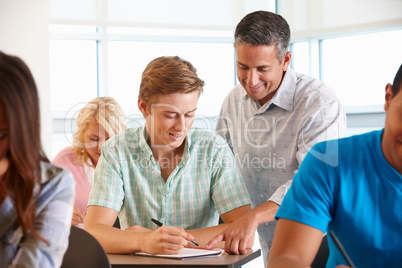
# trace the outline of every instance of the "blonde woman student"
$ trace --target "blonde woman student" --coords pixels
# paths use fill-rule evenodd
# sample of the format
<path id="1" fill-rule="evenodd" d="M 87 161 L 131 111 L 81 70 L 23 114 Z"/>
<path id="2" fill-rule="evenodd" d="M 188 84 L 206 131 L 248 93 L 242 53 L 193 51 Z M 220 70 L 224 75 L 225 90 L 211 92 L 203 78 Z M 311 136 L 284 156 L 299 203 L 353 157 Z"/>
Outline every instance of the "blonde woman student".
<path id="1" fill-rule="evenodd" d="M 122 109 L 115 99 L 111 97 L 98 97 L 89 102 L 79 113 L 77 120 L 77 125 L 78 129 L 73 136 L 73 145 L 65 148 L 59 152 L 52 163 L 68 168 L 73 173 L 76 184 L 76 194 L 74 211 L 72 221 L 72 225 L 77 225 L 82 224 L 86 215 L 88 199 L 94 175 L 94 171 L 101 153 L 101 147 L 109 138 L 126 129 L 125 120 L 125 115 Z"/>

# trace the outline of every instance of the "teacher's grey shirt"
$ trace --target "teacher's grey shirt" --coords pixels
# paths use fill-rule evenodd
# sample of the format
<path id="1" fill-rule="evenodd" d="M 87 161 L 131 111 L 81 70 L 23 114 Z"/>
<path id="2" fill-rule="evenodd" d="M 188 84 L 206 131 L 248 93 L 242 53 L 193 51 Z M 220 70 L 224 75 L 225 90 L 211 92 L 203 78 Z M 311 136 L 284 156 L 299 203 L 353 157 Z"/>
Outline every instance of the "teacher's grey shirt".
<path id="1" fill-rule="evenodd" d="M 229 94 L 224 101 L 216 127 L 216 132 L 226 139 L 234 154 L 240 169 L 251 199 L 253 208 L 269 200 L 280 205 L 291 184 L 292 179 L 308 151 L 318 142 L 344 137 L 346 133 L 346 117 L 342 107 L 333 90 L 319 80 L 300 74 L 288 69 L 285 74 L 281 84 L 273 98 L 262 106 L 256 101 L 248 97 L 244 88 L 240 85 L 236 86 Z M 265 263 L 275 230 L 276 222 L 262 224 L 258 229 Z"/>

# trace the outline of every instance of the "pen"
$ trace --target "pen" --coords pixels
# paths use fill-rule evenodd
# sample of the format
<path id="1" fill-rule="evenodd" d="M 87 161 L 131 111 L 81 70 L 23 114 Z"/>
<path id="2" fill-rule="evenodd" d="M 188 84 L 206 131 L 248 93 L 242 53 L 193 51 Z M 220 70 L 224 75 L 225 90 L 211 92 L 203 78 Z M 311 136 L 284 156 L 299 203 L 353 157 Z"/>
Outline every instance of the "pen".
<path id="1" fill-rule="evenodd" d="M 160 227 L 164 224 L 163 223 L 153 218 L 151 218 L 151 222 L 152 221 L 157 225 Z M 188 240 L 189 242 L 196 246 L 199 246 L 199 244 L 194 241 Z"/>
<path id="2" fill-rule="evenodd" d="M 333 231 L 330 231 L 330 234 L 333 240 L 340 251 L 350 267 L 355 268 L 355 266 L 347 254 L 345 250 L 337 237 Z"/>
<path id="3" fill-rule="evenodd" d="M 82 218 L 82 216 L 81 211 L 78 210 L 74 204 L 74 209 L 78 211 L 77 212 L 80 214 L 82 221 L 83 224 L 84 222 L 84 218 Z"/>

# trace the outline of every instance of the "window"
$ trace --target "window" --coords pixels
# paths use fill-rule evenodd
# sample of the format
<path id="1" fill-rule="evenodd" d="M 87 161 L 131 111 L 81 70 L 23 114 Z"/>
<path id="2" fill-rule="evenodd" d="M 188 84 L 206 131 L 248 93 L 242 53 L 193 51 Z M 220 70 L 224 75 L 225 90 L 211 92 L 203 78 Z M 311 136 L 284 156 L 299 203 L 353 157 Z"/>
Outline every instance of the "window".
<path id="1" fill-rule="evenodd" d="M 82 102 L 89 101 L 97 96 L 97 65 L 96 42 L 92 40 L 51 40 L 49 48 L 50 52 L 50 85 L 52 89 L 51 94 L 51 109 L 54 111 L 67 111 L 77 104 Z"/>
<path id="2" fill-rule="evenodd" d="M 322 80 L 336 91 L 348 115 L 360 113 L 370 117 L 374 113 L 383 113 L 384 93 L 383 89 L 387 83 L 392 81 L 394 74 L 401 63 L 402 31 L 402 1 L 386 0 L 372 0 L 368 1 L 354 0 L 341 1 L 331 0 L 316 0 L 312 1 L 300 0 L 277 1 L 277 10 L 287 21 L 292 31 L 292 43 L 293 59 L 292 66 L 297 72 L 305 73 Z M 383 122 L 378 120 L 378 126 L 382 126 Z M 349 120 L 348 116 L 348 127 L 350 127 Z"/>
<path id="3" fill-rule="evenodd" d="M 207 116 L 215 116 L 219 114 L 220 106 L 228 92 L 233 88 L 236 83 L 233 42 L 233 31 L 238 21 L 247 13 L 258 9 L 275 10 L 275 1 L 248 0 L 196 1 L 178 0 L 171 2 L 160 0 L 145 1 L 131 0 L 103 0 L 97 1 L 91 0 L 75 1 L 59 0 L 50 0 L 50 15 L 52 24 L 50 28 L 51 38 L 50 45 L 52 109 L 55 115 L 64 113 L 79 103 L 88 101 L 99 95 L 108 95 L 114 97 L 128 114 L 138 115 L 137 98 L 141 75 L 146 65 L 154 58 L 166 55 L 177 55 L 191 62 L 198 69 L 198 74 L 206 83 L 198 105 L 198 115 Z"/>
<path id="4" fill-rule="evenodd" d="M 245 14 L 257 10 L 275 10 L 275 1 L 248 0 L 196 1 L 180 0 L 171 1 L 159 0 L 142 1 L 136 0 L 50 0 L 50 47 L 51 91 L 54 133 L 52 151 L 56 154 L 60 149 L 70 144 L 78 108 L 95 97 L 107 95 L 113 97 L 121 104 L 127 115 L 130 128 L 141 125 L 145 122 L 137 107 L 137 101 L 141 75 L 146 65 L 153 59 L 160 56 L 177 55 L 189 61 L 197 68 L 199 77 L 205 81 L 204 92 L 199 99 L 195 126 L 213 130 L 216 122 L 212 119 L 219 114 L 221 105 L 228 92 L 236 85 L 235 64 L 233 42 L 233 32 L 237 23 Z"/>
<path id="5" fill-rule="evenodd" d="M 292 68 L 298 72 L 312 75 L 311 66 L 314 62 L 311 58 L 311 52 L 315 53 L 319 55 L 320 71 L 316 77 L 318 77 L 331 87 L 337 94 L 342 104 L 346 107 L 348 112 L 370 112 L 382 110 L 384 102 L 384 91 L 386 83 L 392 83 L 395 73 L 401 63 L 402 55 L 402 30 L 392 30 L 387 31 L 332 38 L 324 38 L 320 41 L 320 49 L 311 50 L 311 42 L 297 42 L 292 45 Z"/>
<path id="6" fill-rule="evenodd" d="M 130 113 L 139 114 L 137 107 L 137 101 L 141 77 L 141 75 L 147 64 L 153 59 L 160 56 L 169 55 L 173 56 L 177 55 L 191 62 L 198 71 L 198 76 L 205 81 L 204 93 L 201 96 L 198 104 L 197 115 L 213 116 L 218 115 L 220 109 L 215 109 L 220 106 L 229 91 L 233 88 L 235 79 L 233 53 L 233 47 L 231 43 L 206 43 L 194 42 L 190 43 L 180 42 L 132 42 L 116 41 L 108 43 L 108 94 L 116 98 L 122 106 L 124 110 Z"/>
<path id="7" fill-rule="evenodd" d="M 384 93 L 385 85 L 392 82 L 396 72 L 401 63 L 402 55 L 402 30 L 357 35 L 337 38 L 326 39 L 322 41 L 322 80 L 329 85 L 335 90 L 344 106 L 382 106 L 384 103 Z"/>
<path id="8" fill-rule="evenodd" d="M 291 45 L 292 57 L 291 64 L 291 68 L 296 71 L 300 73 L 306 74 L 310 74 L 310 60 L 309 43 L 307 42 L 299 42 Z"/>

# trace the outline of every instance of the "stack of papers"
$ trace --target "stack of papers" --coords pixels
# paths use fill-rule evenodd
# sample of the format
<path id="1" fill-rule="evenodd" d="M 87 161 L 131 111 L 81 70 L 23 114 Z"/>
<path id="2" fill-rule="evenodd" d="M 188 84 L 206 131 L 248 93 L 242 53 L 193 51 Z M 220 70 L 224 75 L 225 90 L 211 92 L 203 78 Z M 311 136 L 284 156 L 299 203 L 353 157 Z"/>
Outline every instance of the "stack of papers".
<path id="1" fill-rule="evenodd" d="M 225 250 L 221 249 L 213 249 L 209 250 L 209 249 L 188 248 L 183 248 L 178 254 L 171 255 L 159 254 L 151 254 L 140 252 L 136 252 L 133 254 L 138 255 L 139 255 L 151 257 L 170 258 L 171 259 L 184 259 L 201 257 L 214 256 L 219 256 L 223 254 Z"/>

